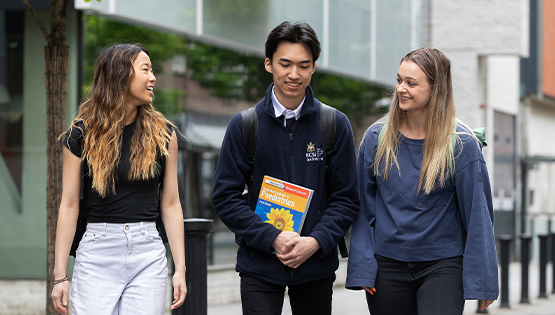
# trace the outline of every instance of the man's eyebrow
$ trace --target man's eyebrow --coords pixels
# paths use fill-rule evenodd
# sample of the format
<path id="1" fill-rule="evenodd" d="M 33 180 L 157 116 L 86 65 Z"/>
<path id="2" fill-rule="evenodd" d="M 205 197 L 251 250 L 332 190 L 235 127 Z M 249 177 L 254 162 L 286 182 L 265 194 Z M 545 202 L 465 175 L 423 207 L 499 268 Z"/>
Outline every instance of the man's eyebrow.
<path id="1" fill-rule="evenodd" d="M 294 62 L 286 58 L 282 57 L 279 60 L 283 62 L 289 62 L 293 63 Z M 311 60 L 303 60 L 298 63 L 305 64 L 310 64 L 311 62 Z"/>

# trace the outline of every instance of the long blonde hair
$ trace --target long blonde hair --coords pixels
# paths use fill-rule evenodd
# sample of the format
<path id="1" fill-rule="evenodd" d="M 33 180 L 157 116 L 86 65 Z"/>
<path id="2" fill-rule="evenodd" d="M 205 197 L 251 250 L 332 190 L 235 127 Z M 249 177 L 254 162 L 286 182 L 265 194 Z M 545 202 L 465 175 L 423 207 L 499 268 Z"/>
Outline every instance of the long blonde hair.
<path id="1" fill-rule="evenodd" d="M 423 188 L 427 195 L 435 188 L 437 183 L 443 188 L 446 179 L 450 177 L 449 170 L 454 171 L 454 149 L 451 144 L 451 138 L 453 134 L 460 143 L 460 138 L 454 130 L 456 122 L 452 87 L 452 83 L 449 59 L 438 49 L 425 47 L 409 52 L 400 62 L 407 61 L 416 63 L 426 75 L 431 87 L 431 94 L 425 129 L 426 135 L 424 143 L 422 165 L 419 179 L 418 192 Z M 404 112 L 400 109 L 398 96 L 395 92 L 389 113 L 376 123 L 381 124 L 387 121 L 388 125 L 378 146 L 376 151 L 374 167 L 374 175 L 379 176 L 383 174 L 386 180 L 394 163 L 400 174 L 400 170 L 397 158 L 399 143 L 399 129 L 406 117 Z M 382 159 L 384 164 L 381 168 Z"/>
<path id="2" fill-rule="evenodd" d="M 129 90 L 130 82 L 134 75 L 133 63 L 140 52 L 145 52 L 148 56 L 148 51 L 139 45 L 119 44 L 106 48 L 97 59 L 94 78 L 85 101 L 80 105 L 77 116 L 62 137 L 73 128 L 78 128 L 77 121 L 82 119 L 85 126 L 81 159 L 87 162 L 89 174 L 93 174 L 92 187 L 102 197 L 115 193 L 115 182 L 117 166 L 120 160 L 124 119 L 124 100 Z M 168 156 L 168 145 L 171 139 L 171 132 L 167 124 L 173 125 L 149 103 L 139 106 L 130 147 L 130 168 L 128 176 L 128 180 L 147 180 L 155 177 L 161 166 L 156 164 L 156 157 L 159 153 L 163 158 Z"/>

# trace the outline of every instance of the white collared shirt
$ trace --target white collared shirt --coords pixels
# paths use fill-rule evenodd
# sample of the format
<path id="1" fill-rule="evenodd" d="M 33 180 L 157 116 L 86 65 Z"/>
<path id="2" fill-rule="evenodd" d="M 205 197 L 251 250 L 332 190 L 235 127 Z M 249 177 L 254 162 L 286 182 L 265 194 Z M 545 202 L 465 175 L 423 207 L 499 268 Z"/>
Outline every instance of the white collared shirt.
<path id="1" fill-rule="evenodd" d="M 279 117 L 283 115 L 285 116 L 284 123 L 284 127 L 286 119 L 293 118 L 293 117 L 297 120 L 298 120 L 303 105 L 306 97 L 302 100 L 298 107 L 294 110 L 290 110 L 284 107 L 277 99 L 275 95 L 274 88 L 273 86 L 271 95 L 272 99 L 272 103 L 274 108 L 276 118 L 277 117 Z"/>

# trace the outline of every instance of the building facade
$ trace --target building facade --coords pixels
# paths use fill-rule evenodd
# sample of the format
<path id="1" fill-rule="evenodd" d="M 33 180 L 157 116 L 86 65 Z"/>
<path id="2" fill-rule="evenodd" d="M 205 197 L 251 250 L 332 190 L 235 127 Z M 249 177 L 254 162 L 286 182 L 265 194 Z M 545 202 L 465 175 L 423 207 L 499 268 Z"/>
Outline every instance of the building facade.
<path id="1" fill-rule="evenodd" d="M 485 1 L 473 0 L 464 2 L 431 0 L 430 45 L 442 49 L 451 60 L 455 100 L 457 115 L 472 128 L 485 126 L 489 145 L 483 151 L 488 167 L 492 188 L 496 218 L 495 229 L 496 234 L 510 234 L 514 236 L 519 223 L 516 219 L 519 210 L 517 200 L 517 158 L 519 154 L 519 145 L 516 137 L 519 118 L 519 105 L 520 59 L 529 56 L 529 2 L 525 0 L 501 0 Z"/>
<path id="2" fill-rule="evenodd" d="M 0 278 L 44 278 L 46 274 L 46 141 L 46 107 L 45 66 L 44 48 L 46 41 L 30 13 L 24 12 L 21 2 L 1 0 L 0 5 L 0 179 L 0 265 Z M 74 116 L 78 97 L 78 57 L 77 50 L 78 42 L 77 11 L 71 10 L 68 15 L 68 26 L 67 43 L 71 46 L 68 67 L 68 105 L 67 112 L 68 118 Z M 39 16 L 48 25 L 50 16 L 47 10 L 50 5 L 49 1 L 30 1 L 37 7 Z"/>
<path id="3" fill-rule="evenodd" d="M 554 228 L 552 222 L 555 218 L 555 200 L 554 196 L 555 184 L 555 148 L 550 142 L 550 136 L 555 130 L 555 74 L 553 70 L 555 66 L 555 2 L 547 0 L 530 0 L 530 56 L 521 60 L 520 65 L 522 74 L 520 84 L 521 99 L 519 131 L 521 136 L 521 151 L 520 164 L 522 180 L 521 195 L 521 211 L 520 215 L 521 231 L 529 233 L 533 235 L 550 233 Z"/>

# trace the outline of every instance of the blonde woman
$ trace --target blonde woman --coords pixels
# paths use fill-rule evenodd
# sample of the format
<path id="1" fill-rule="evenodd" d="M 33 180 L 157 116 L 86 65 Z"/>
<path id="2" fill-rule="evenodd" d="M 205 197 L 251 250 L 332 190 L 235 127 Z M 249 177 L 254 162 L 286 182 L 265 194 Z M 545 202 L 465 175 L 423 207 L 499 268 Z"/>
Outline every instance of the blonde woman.
<path id="1" fill-rule="evenodd" d="M 152 106 L 155 78 L 147 50 L 138 45 L 119 44 L 106 48 L 97 59 L 95 74 L 88 99 L 80 106 L 77 117 L 63 136 L 63 190 L 58 219 L 55 254 L 53 301 L 56 309 L 62 314 L 67 314 L 69 284 L 66 273 L 68 256 L 75 233 L 79 210 L 81 179 L 86 197 L 87 226 L 78 248 L 73 272 L 71 296 L 72 315 L 86 314 L 104 315 L 121 314 L 164 314 L 167 277 L 166 251 L 155 224 L 159 214 L 159 203 L 175 265 L 173 280 L 174 294 L 173 309 L 181 305 L 186 296 L 183 218 L 177 188 L 177 138 L 172 124 Z M 85 164 L 83 178 L 81 172 L 81 163 Z M 160 183 L 164 187 L 159 196 Z"/>
<path id="2" fill-rule="evenodd" d="M 498 296 L 497 264 L 493 225 L 492 199 L 487 169 L 479 143 L 473 134 L 455 115 L 449 59 L 439 50 L 432 48 L 422 48 L 411 52 L 402 58 L 397 75 L 397 83 L 390 111 L 385 117 L 368 128 L 360 146 L 358 161 L 358 182 L 362 208 L 352 229 L 346 288 L 365 290 L 370 313 L 374 315 L 390 314 L 449 315 L 462 314 L 465 299 L 479 299 L 481 309 L 489 306 Z"/>

